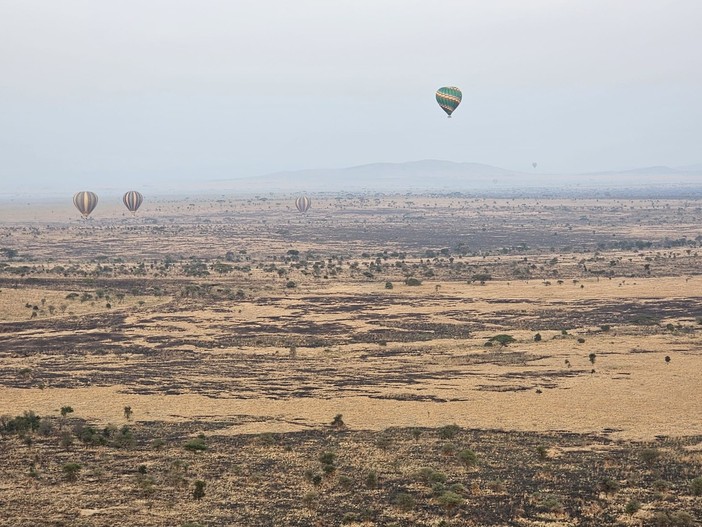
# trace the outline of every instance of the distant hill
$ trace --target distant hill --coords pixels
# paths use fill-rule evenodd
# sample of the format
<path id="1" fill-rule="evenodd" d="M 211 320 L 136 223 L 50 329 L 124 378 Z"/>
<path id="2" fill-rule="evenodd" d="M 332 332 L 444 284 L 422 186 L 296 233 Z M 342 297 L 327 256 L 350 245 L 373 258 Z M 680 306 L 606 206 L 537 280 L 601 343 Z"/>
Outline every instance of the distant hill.
<path id="1" fill-rule="evenodd" d="M 545 173 L 536 171 L 518 172 L 478 163 L 460 163 L 437 160 L 423 160 L 403 163 L 377 163 L 338 169 L 319 169 L 281 172 L 259 176 L 213 182 L 213 190 L 227 188 L 238 191 L 305 192 L 374 191 L 390 192 L 446 191 L 496 191 L 528 189 L 605 189 L 655 187 L 667 188 L 679 185 L 691 185 L 702 186 L 702 165 L 698 171 L 692 167 L 685 169 L 660 166 L 645 167 L 631 170 L 578 174 Z"/>

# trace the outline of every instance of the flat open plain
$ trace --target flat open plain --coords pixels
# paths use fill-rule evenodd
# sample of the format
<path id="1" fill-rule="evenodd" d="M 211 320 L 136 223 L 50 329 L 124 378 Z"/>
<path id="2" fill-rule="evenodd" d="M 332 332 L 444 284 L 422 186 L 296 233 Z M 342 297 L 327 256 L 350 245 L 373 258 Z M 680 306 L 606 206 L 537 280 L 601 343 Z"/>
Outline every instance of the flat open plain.
<path id="1" fill-rule="evenodd" d="M 702 514 L 702 324 L 702 203 L 690 200 L 541 199 L 537 200 L 487 199 L 462 196 L 313 196 L 313 207 L 305 216 L 294 211 L 293 197 L 148 198 L 135 218 L 105 197 L 89 221 L 79 220 L 70 203 L 5 202 L 0 209 L 0 415 L 0 509 L 0 526 L 91 526 L 272 525 L 522 526 L 682 525 Z M 193 499 L 195 481 L 206 482 L 204 498 Z"/>

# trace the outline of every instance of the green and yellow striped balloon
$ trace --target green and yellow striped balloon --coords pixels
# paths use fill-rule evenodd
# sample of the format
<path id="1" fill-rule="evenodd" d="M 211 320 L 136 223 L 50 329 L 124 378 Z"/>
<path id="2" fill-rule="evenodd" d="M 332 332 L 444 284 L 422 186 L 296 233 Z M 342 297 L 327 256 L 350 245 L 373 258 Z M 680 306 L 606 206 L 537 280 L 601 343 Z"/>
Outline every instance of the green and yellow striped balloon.
<path id="1" fill-rule="evenodd" d="M 98 202 L 98 198 L 96 194 L 92 192 L 86 191 L 82 191 L 74 194 L 73 201 L 75 206 L 83 216 L 86 219 L 95 208 Z"/>
<path id="2" fill-rule="evenodd" d="M 462 98 L 462 93 L 460 89 L 456 87 L 440 87 L 436 93 L 436 100 L 443 110 L 447 113 L 450 119 L 452 112 L 460 105 Z"/>
<path id="3" fill-rule="evenodd" d="M 130 191 L 125 193 L 123 197 L 123 202 L 128 209 L 134 215 L 143 202 L 143 198 L 142 194 L 136 191 Z"/>

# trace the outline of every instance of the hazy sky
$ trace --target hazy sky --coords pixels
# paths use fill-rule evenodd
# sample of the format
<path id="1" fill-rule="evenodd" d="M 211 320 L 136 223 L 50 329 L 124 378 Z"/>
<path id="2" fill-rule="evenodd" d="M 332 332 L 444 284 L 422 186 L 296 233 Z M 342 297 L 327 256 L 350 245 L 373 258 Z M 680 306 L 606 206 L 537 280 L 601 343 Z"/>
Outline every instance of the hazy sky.
<path id="1" fill-rule="evenodd" d="M 5 192 L 23 186 L 60 186 L 72 190 L 80 186 L 163 185 L 176 181 L 238 177 L 289 169 L 339 167 L 382 161 L 433 159 L 480 162 L 518 170 L 530 170 L 534 159 L 544 171 L 586 171 L 660 164 L 675 165 L 702 163 L 702 1 L 698 0 L 336 0 L 0 0 L 0 174 Z M 441 85 L 457 85 L 464 91 L 463 102 L 450 121 L 435 103 L 434 92 Z"/>

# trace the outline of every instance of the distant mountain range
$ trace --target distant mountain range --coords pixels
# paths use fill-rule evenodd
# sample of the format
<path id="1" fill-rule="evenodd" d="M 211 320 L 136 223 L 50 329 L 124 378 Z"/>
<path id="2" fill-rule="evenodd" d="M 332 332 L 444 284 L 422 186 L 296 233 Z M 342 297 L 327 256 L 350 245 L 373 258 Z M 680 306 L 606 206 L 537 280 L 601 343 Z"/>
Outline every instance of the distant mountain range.
<path id="1" fill-rule="evenodd" d="M 435 192 L 440 193 L 462 192 L 470 194 L 512 196 L 581 195 L 702 197 L 702 164 L 675 167 L 653 166 L 627 170 L 580 173 L 547 172 L 543 166 L 519 172 L 479 163 L 423 160 L 403 163 L 376 163 L 338 169 L 316 169 L 280 172 L 251 177 L 185 181 L 181 179 L 167 184 L 162 176 L 158 181 L 133 186 L 147 195 L 233 194 L 237 195 L 267 193 L 329 193 L 352 192 L 417 193 Z M 57 180 L 54 184 L 41 187 L 29 185 L 12 190 L 0 190 L 0 200 L 32 195 L 32 199 L 61 197 L 86 187 L 102 196 L 121 195 L 124 191 L 124 185 L 97 181 L 66 190 L 66 183 Z"/>
<path id="2" fill-rule="evenodd" d="M 532 171 L 517 172 L 479 163 L 460 163 L 436 160 L 423 160 L 403 163 L 377 163 L 338 169 L 318 169 L 280 172 L 259 176 L 210 182 L 212 190 L 229 189 L 236 191 L 306 192 L 377 191 L 385 192 L 450 191 L 492 191 L 540 189 L 576 189 L 668 188 L 675 186 L 702 188 L 702 164 L 674 168 L 662 166 L 645 167 L 632 170 L 577 174 L 548 173 L 539 171 L 538 167 Z"/>

